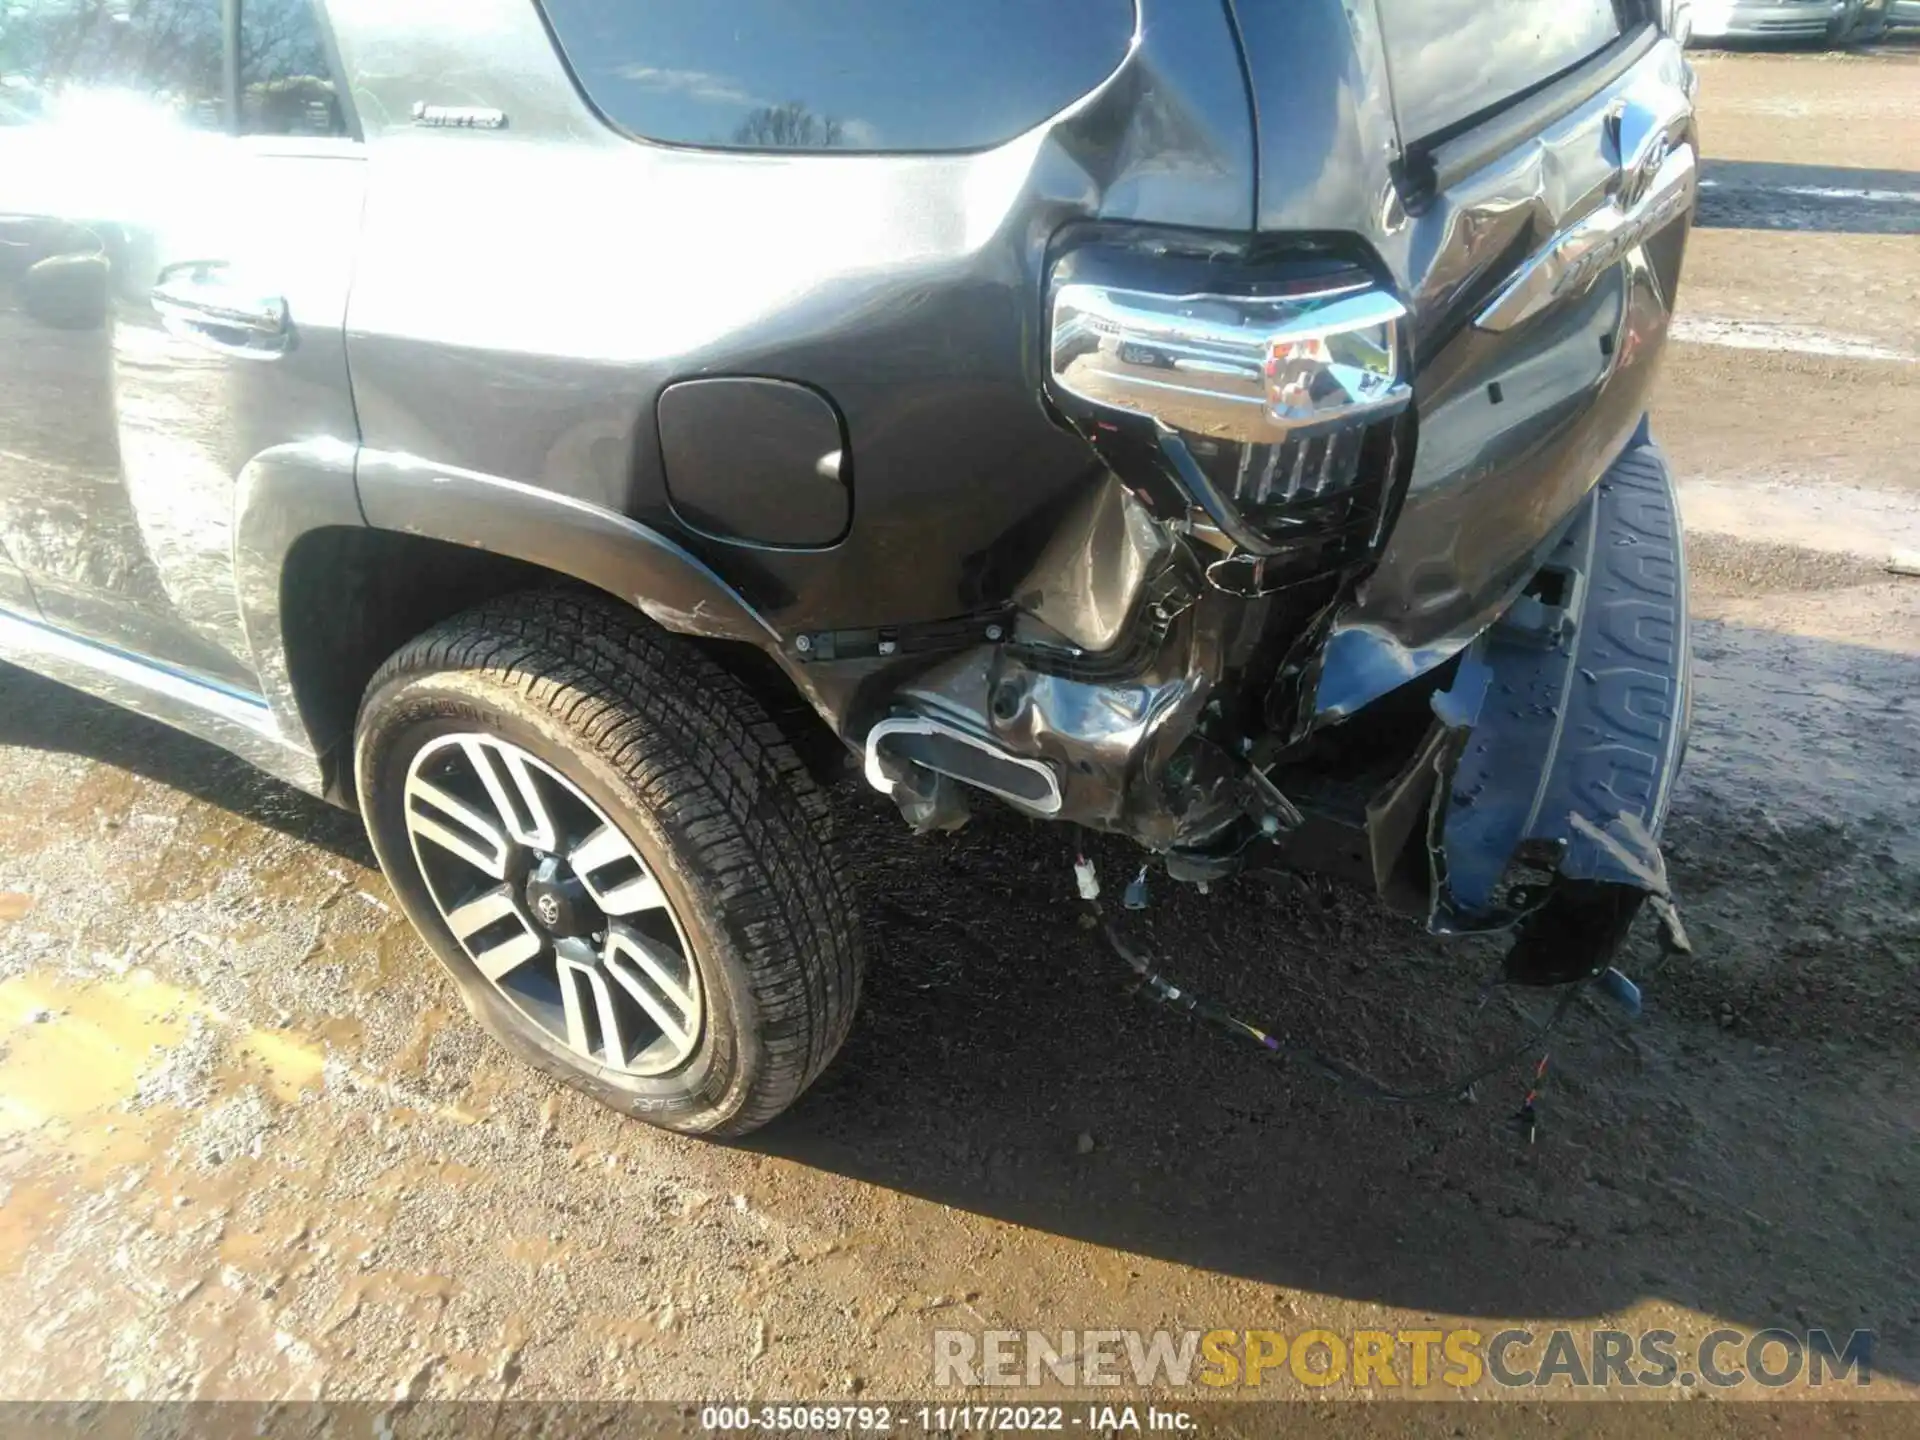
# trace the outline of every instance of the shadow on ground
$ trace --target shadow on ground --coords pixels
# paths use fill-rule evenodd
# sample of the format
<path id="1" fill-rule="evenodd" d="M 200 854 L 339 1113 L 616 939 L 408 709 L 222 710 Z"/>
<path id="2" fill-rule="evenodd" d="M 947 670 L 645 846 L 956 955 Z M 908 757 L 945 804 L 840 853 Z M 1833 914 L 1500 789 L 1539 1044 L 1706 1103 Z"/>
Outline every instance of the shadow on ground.
<path id="1" fill-rule="evenodd" d="M 1690 780 L 1669 832 L 1676 880 L 1700 956 L 1657 977 L 1645 935 L 1624 963 L 1651 982 L 1649 1015 L 1637 1025 L 1582 1008 L 1555 1042 L 1541 1133 L 1532 1145 L 1510 1124 L 1524 1076 L 1481 1085 L 1476 1103 L 1404 1110 L 1370 1105 L 1145 1004 L 1071 906 L 1071 833 L 997 814 L 956 835 L 912 843 L 874 796 L 843 786 L 837 807 L 865 909 L 873 960 L 863 1016 L 842 1058 L 794 1113 L 752 1142 L 753 1148 L 878 1186 L 1094 1244 L 1331 1296 L 1457 1316 L 1604 1316 L 1649 1296 L 1745 1324 L 1878 1331 L 1878 1369 L 1913 1377 L 1920 1324 L 1920 1120 L 1911 1079 L 1920 1035 L 1920 880 L 1913 801 L 1920 792 L 1920 661 L 1881 652 L 1717 626 L 1698 627 L 1701 682 Z M 1159 881 L 1153 908 L 1127 922 L 1172 973 L 1284 1034 L 1411 1085 L 1463 1070 L 1524 1032 L 1528 1020 L 1503 998 L 1477 1010 L 1473 992 L 1499 952 L 1488 944 L 1443 947 L 1353 892 L 1242 877 L 1205 896 Z M 13 671 L 3 673 L 0 743 L 63 750 L 148 775 L 365 865 L 353 821 L 191 741 Z M 1093 848 L 1117 890 L 1138 859 L 1104 841 Z"/>
<path id="2" fill-rule="evenodd" d="M 1869 169 L 1823 165 L 1707 159 L 1701 163 L 1701 198 L 1696 223 L 1708 228 L 1897 235 L 1920 234 L 1920 171 Z"/>
<path id="3" fill-rule="evenodd" d="M 0 662 L 0 744 L 81 756 L 161 783 L 359 865 L 373 867 L 376 862 L 358 817 L 273 779 L 237 757 L 196 738 L 31 673 Z"/>
<path id="4" fill-rule="evenodd" d="M 844 797 L 876 959 L 862 1021 L 840 1064 L 760 1148 L 941 1203 L 1116 1248 L 1289 1287 L 1444 1314 L 1600 1316 L 1650 1296 L 1747 1324 L 1876 1329 L 1884 1368 L 1919 1375 L 1920 1119 L 1910 1095 L 1920 1018 L 1920 831 L 1920 660 L 1703 624 L 1695 762 L 1670 838 L 1676 881 L 1701 954 L 1659 976 L 1650 935 L 1639 935 L 1627 965 L 1649 982 L 1649 1016 L 1632 1027 L 1600 1009 L 1579 1009 L 1554 1047 L 1541 1136 L 1530 1146 L 1508 1121 L 1522 1099 L 1524 1073 L 1479 1087 L 1478 1104 L 1394 1110 L 1358 1100 L 1130 995 L 1125 973 L 1074 919 L 1068 833 L 999 816 L 955 836 L 906 847 L 861 795 Z M 1499 1002 L 1477 1012 L 1472 996 L 1499 953 L 1490 945 L 1444 947 L 1345 889 L 1315 901 L 1292 886 L 1240 879 L 1206 897 L 1162 882 L 1132 931 L 1181 981 L 1232 1002 L 1248 1018 L 1413 1087 L 1465 1070 L 1524 1035 L 1526 1021 Z M 1121 846 L 1098 847 L 1110 890 L 1138 863 Z"/>

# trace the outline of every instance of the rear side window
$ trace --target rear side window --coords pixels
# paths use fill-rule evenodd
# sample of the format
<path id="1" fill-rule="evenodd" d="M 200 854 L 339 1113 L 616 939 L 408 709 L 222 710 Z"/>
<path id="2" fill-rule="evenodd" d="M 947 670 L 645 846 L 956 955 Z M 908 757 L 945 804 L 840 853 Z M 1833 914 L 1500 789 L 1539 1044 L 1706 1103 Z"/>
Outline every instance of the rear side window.
<path id="1" fill-rule="evenodd" d="M 0 0 L 0 122 L 25 123 L 61 107 L 85 106 L 99 123 L 135 127 L 152 122 L 157 111 L 179 123 L 208 130 L 225 128 L 222 0 Z"/>
<path id="2" fill-rule="evenodd" d="M 349 132 L 313 0 L 241 0 L 238 59 L 240 134 L 288 136 L 346 136 Z"/>
<path id="3" fill-rule="evenodd" d="M 693 146 L 754 150 L 935 152 L 978 149 L 1011 139 L 1088 93 L 1116 69 L 1128 50 L 1135 24 L 1134 0 L 542 0 L 551 28 L 588 99 L 614 124 L 641 138 Z"/>

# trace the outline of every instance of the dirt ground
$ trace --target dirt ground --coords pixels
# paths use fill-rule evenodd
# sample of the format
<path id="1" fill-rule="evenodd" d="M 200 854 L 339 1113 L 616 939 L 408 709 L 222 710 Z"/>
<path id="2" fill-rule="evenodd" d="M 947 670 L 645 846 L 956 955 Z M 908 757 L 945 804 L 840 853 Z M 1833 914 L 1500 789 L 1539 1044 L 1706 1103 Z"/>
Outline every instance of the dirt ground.
<path id="1" fill-rule="evenodd" d="M 518 1066 L 480 1034 L 394 908 L 355 822 L 196 742 L 18 672 L 0 672 L 0 1304 L 0 1397 L 677 1398 L 928 1396 L 934 1329 L 1667 1327 L 1689 1345 L 1719 1325 L 1876 1331 L 1874 1395 L 1920 1396 L 1920 584 L 1885 572 L 1890 547 L 1920 547 L 1920 45 L 1849 56 L 1746 54 L 1701 57 L 1708 185 L 1656 425 L 1682 476 L 1695 570 L 1699 679 L 1692 755 L 1670 832 L 1672 868 L 1698 956 L 1663 969 L 1644 934 L 1624 963 L 1649 989 L 1638 1024 L 1582 1007 L 1557 1042 L 1536 1143 L 1510 1125 L 1525 1075 L 1479 1086 L 1476 1103 L 1426 1111 L 1377 1108 L 1145 1005 L 1072 913 L 1069 833 L 1004 817 L 917 844 L 857 782 L 840 791 L 874 959 L 862 1018 L 840 1062 L 787 1120 L 731 1149 L 649 1132 Z M 1474 1003 L 1493 950 L 1441 945 L 1350 893 L 1242 878 L 1204 895 L 1162 884 L 1133 931 L 1170 969 L 1291 1036 L 1411 1083 L 1493 1053 L 1526 1023 L 1506 1002 Z M 1132 867 L 1112 846 L 1097 852 L 1112 886 Z"/>

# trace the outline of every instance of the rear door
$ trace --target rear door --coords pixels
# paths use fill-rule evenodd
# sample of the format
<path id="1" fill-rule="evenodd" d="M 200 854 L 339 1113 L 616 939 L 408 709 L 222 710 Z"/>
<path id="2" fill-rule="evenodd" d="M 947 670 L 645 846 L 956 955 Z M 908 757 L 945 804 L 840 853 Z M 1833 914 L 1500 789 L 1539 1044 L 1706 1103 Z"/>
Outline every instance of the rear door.
<path id="1" fill-rule="evenodd" d="M 28 266 L 33 242 L 30 230 L 0 217 L 0 355 L 15 346 L 17 327 L 7 297 L 16 279 Z M 0 610 L 30 616 L 38 612 L 24 574 L 12 559 L 4 533 L 0 530 Z M 19 404 L 19 397 L 0 389 L 0 431 L 5 429 L 7 412 Z M 7 123 L 8 112 L 4 92 L 0 92 L 0 124 Z M 8 463 L 5 454 L 0 452 L 0 470 Z"/>
<path id="2" fill-rule="evenodd" d="M 16 344 L 17 327 L 12 320 L 12 308 L 6 301 L 15 282 L 31 262 L 33 239 L 31 229 L 0 217 L 0 355 Z M 37 613 L 37 607 L 25 578 L 7 549 L 4 532 L 0 532 L 0 610 L 30 616 Z M 14 113 L 4 90 L 0 88 L 0 125 L 14 123 Z M 18 403 L 18 398 L 0 390 L 0 429 L 4 429 L 6 412 Z M 6 464 L 4 455 L 0 455 L 0 468 Z M 0 60 L 0 74 L 4 74 L 4 62 Z"/>
<path id="3" fill-rule="evenodd" d="M 312 0 L 10 0 L 0 12 L 0 66 L 18 123 L 0 126 L 0 228 L 27 239 L 30 262 L 0 283 L 0 393 L 12 398 L 0 411 L 0 536 L 31 584 L 45 623 L 231 689 L 259 691 L 235 592 L 232 555 L 234 511 L 250 462 L 282 443 L 356 442 L 344 352 L 344 315 L 364 169 Z"/>

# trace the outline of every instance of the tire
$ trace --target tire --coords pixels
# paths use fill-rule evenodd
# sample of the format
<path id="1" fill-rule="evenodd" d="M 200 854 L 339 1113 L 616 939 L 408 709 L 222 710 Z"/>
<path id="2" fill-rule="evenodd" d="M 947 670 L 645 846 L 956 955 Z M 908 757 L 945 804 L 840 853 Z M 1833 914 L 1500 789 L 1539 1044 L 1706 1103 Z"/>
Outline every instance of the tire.
<path id="1" fill-rule="evenodd" d="M 739 1137 L 779 1115 L 817 1078 L 845 1040 L 859 997 L 863 953 L 856 912 L 830 837 L 824 799 L 788 743 L 745 689 L 695 646 L 658 630 L 611 598 L 556 590 L 506 597 L 457 616 L 407 644 L 370 681 L 356 731 L 355 770 L 362 812 L 380 862 L 406 913 L 454 979 L 470 1012 L 517 1056 L 619 1110 L 680 1133 Z"/>

